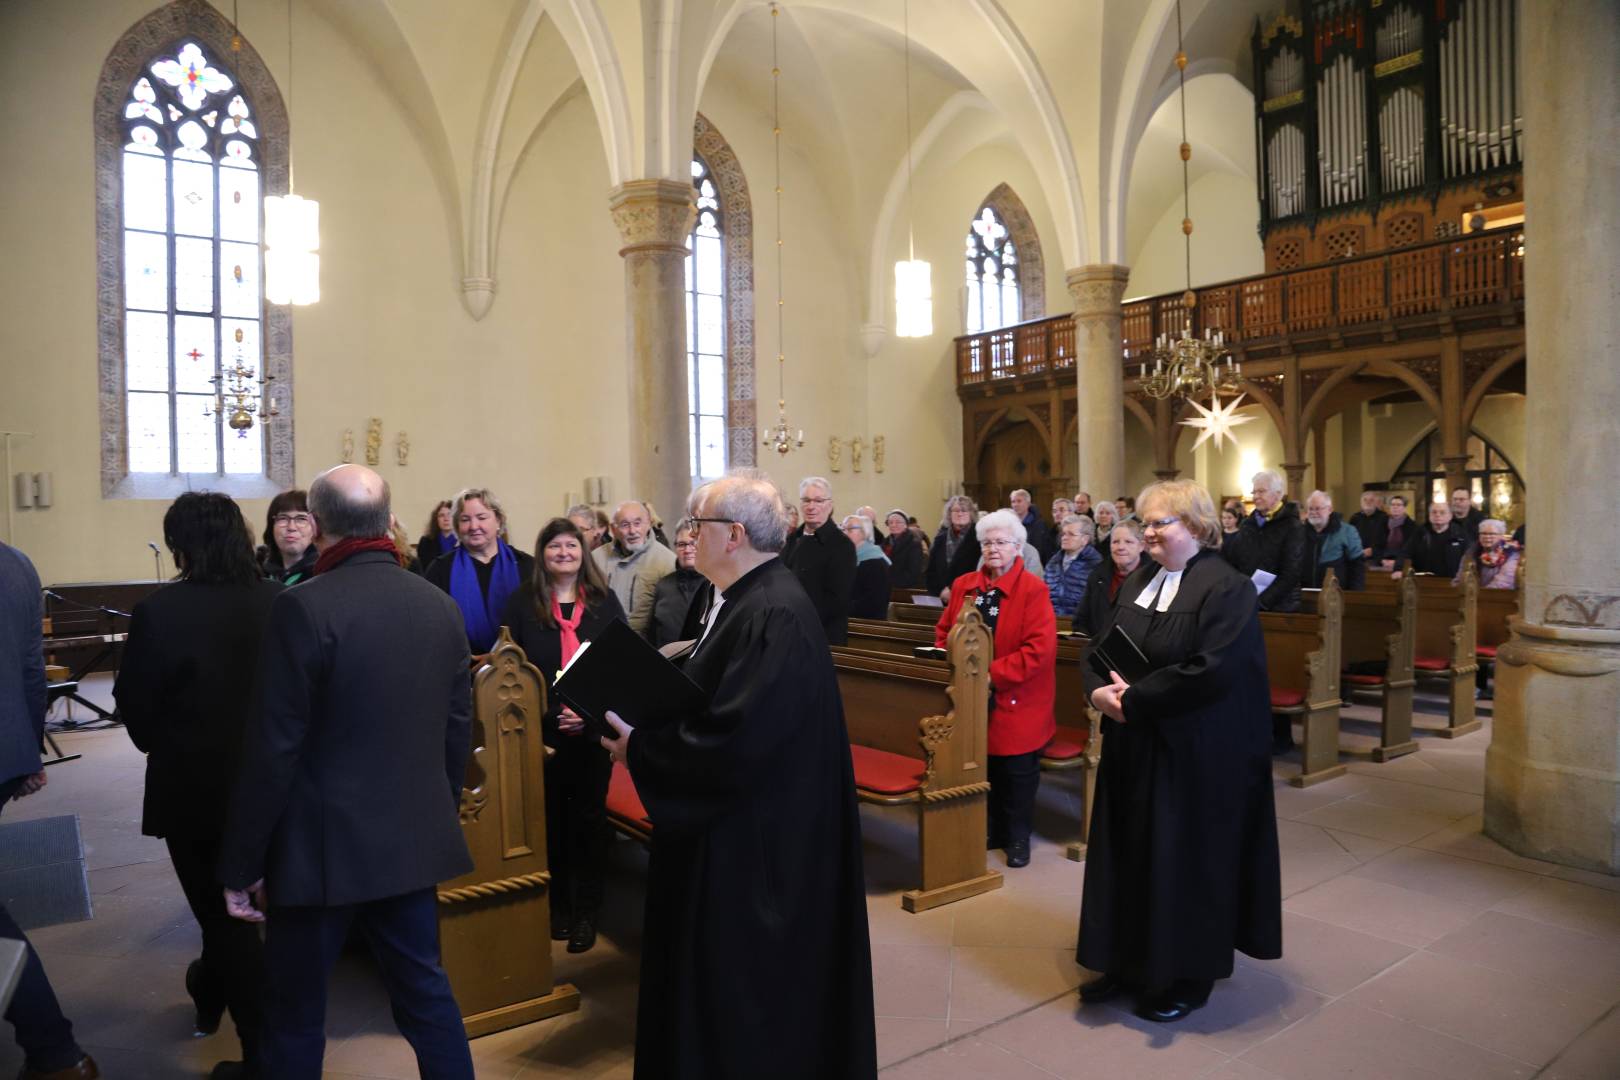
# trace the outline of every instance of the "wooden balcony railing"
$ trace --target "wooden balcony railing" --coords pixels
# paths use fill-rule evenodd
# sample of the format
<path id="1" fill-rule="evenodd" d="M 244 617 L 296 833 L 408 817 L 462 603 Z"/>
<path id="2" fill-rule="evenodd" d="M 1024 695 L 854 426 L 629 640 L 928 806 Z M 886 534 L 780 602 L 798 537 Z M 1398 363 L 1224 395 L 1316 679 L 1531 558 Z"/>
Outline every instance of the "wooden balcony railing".
<path id="1" fill-rule="evenodd" d="M 1268 346 L 1329 347 L 1360 334 L 1382 334 L 1386 329 L 1523 308 L 1523 231 L 1500 230 L 1482 235 L 1434 242 L 1315 267 L 1248 278 L 1198 289 L 1192 330 L 1224 330 L 1228 342 L 1243 353 L 1266 352 Z M 1067 314 L 956 338 L 958 387 L 1004 380 L 1051 375 L 1073 367 L 1075 359 L 1074 325 Z M 1122 337 L 1127 363 L 1138 363 L 1160 333 L 1179 335 L 1186 319 L 1183 295 L 1179 292 L 1130 302 L 1123 306 Z"/>

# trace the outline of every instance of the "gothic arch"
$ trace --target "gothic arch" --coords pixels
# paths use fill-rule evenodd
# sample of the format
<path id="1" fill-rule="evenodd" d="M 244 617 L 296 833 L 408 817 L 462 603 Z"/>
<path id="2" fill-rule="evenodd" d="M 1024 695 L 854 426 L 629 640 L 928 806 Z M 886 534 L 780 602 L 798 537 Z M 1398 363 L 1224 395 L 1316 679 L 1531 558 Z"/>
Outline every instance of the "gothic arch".
<path id="1" fill-rule="evenodd" d="M 991 207 L 1007 228 L 1018 255 L 1018 280 L 1020 303 L 1020 321 L 1029 321 L 1045 317 L 1045 280 L 1044 261 L 1039 236 L 1027 208 L 1011 186 L 1004 182 L 993 189 L 979 205 Z"/>
<path id="2" fill-rule="evenodd" d="M 694 126 L 694 150 L 705 160 L 719 189 L 725 221 L 727 376 L 727 404 L 728 464 L 735 466 L 756 464 L 757 431 L 754 269 L 752 208 L 748 186 L 740 162 L 727 140 L 704 115 L 698 112 Z"/>
<path id="3" fill-rule="evenodd" d="M 231 47 L 237 32 L 223 15 L 203 0 L 175 0 L 140 19 L 118 39 L 106 57 L 96 87 L 93 112 L 97 256 L 98 407 L 101 437 L 100 465 L 102 497 L 167 498 L 184 490 L 185 478 L 136 488 L 128 470 L 128 431 L 125 407 L 122 164 L 121 105 L 146 64 L 163 50 L 191 38 L 218 57 L 227 58 L 232 75 L 253 105 L 259 130 L 263 195 L 286 195 L 288 188 L 289 121 L 282 95 L 262 59 L 244 36 L 237 51 Z M 211 487 L 243 497 L 264 497 L 294 484 L 293 374 L 290 307 L 264 304 L 264 370 L 281 390 L 279 419 L 267 426 L 265 478 L 220 477 Z"/>
<path id="4" fill-rule="evenodd" d="M 1500 356 L 1483 374 L 1469 391 L 1462 410 L 1461 426 L 1465 431 L 1470 430 L 1474 418 L 1488 391 L 1500 377 L 1517 364 L 1524 362 L 1526 358 L 1526 346 L 1521 345 Z"/>

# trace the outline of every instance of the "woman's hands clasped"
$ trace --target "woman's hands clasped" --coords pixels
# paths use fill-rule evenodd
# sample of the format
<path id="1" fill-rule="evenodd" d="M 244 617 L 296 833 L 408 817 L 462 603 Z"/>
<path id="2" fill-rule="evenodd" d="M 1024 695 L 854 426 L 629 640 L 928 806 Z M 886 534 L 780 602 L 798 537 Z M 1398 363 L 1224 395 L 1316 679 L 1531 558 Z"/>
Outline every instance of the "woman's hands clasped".
<path id="1" fill-rule="evenodd" d="M 1125 682 L 1117 672 L 1110 671 L 1111 684 L 1098 688 L 1091 696 L 1091 704 L 1100 714 L 1120 723 L 1125 723 L 1121 701 L 1123 693 L 1129 689 L 1129 684 Z"/>

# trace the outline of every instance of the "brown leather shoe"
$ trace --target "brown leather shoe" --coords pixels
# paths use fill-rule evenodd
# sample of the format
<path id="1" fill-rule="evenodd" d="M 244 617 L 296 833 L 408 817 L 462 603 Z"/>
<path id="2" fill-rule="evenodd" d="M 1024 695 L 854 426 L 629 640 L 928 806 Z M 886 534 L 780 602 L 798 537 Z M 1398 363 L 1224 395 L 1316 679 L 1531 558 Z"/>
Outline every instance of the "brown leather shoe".
<path id="1" fill-rule="evenodd" d="M 94 1080 L 102 1076 L 95 1061 L 86 1054 L 79 1062 L 68 1068 L 46 1072 L 37 1071 L 25 1066 L 19 1075 L 18 1080 Z"/>

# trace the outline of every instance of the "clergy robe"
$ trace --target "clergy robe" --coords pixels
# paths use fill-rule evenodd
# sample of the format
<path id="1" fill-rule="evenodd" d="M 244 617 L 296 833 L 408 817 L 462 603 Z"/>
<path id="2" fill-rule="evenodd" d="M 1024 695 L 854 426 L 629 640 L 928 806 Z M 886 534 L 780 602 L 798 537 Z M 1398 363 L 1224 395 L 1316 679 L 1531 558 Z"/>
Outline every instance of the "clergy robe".
<path id="1" fill-rule="evenodd" d="M 628 767 L 652 824 L 636 1045 L 636 1080 L 862 1079 L 876 1077 L 875 1021 L 859 820 L 848 741 L 837 682 L 821 619 L 793 573 L 780 559 L 771 559 L 728 587 L 712 628 L 683 667 L 709 698 L 706 712 L 634 731 L 628 745 Z"/>
<path id="2" fill-rule="evenodd" d="M 1080 964 L 1151 992 L 1180 979 L 1211 980 L 1231 975 L 1234 948 L 1260 959 L 1281 956 L 1281 886 L 1270 750 L 1272 729 L 1266 661 L 1255 586 L 1213 551 L 1202 551 L 1185 568 L 1176 594 L 1164 613 L 1135 603 L 1161 569 L 1148 559 L 1124 583 L 1097 636 L 1104 636 L 1116 622 L 1140 645 L 1155 670 L 1122 695 L 1123 724 L 1104 717 L 1102 757 L 1089 836 L 1077 958 Z M 1086 666 L 1087 699 L 1105 680 Z"/>

